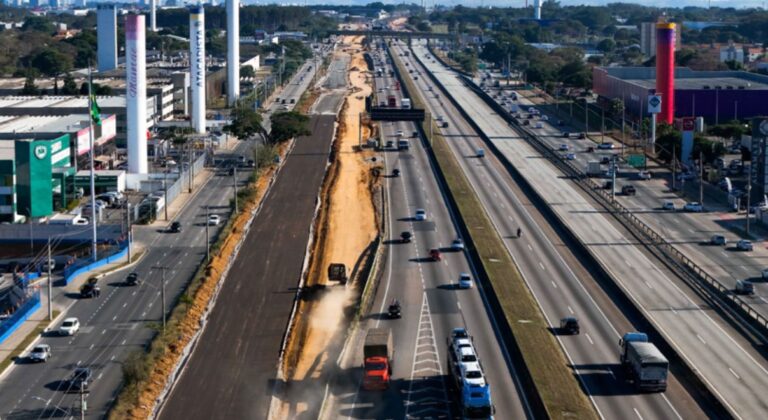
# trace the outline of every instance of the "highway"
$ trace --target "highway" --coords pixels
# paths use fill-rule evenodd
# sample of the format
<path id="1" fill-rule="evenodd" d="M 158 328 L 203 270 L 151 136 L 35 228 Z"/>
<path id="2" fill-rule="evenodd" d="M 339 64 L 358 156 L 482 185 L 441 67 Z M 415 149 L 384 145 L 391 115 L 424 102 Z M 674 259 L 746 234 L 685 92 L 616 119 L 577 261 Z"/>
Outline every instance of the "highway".
<path id="1" fill-rule="evenodd" d="M 382 122 L 382 140 L 397 143 L 399 129 L 410 140 L 410 149 L 402 151 L 387 147 L 383 152 L 386 172 L 388 240 L 384 244 L 387 254 L 384 271 L 377 288 L 372 311 L 346 343 L 340 362 L 340 377 L 332 382 L 321 418 L 444 418 L 458 415 L 457 398 L 451 388 L 447 360 L 446 339 L 454 327 L 466 327 L 473 336 L 475 345 L 490 385 L 497 418 L 531 418 L 516 380 L 513 368 L 498 338 L 480 289 L 460 290 L 456 288 L 459 272 L 475 273 L 463 252 L 451 252 L 446 249 L 457 236 L 456 220 L 445 204 L 442 188 L 437 182 L 421 139 L 412 137 L 415 127 L 411 122 Z M 362 390 L 362 344 L 366 330 L 373 327 L 391 328 L 394 335 L 395 357 L 393 380 L 389 389 L 383 393 Z M 400 92 L 386 88 L 395 86 L 391 77 L 376 77 L 376 87 L 385 95 L 392 94 L 400 98 Z M 402 319 L 389 320 L 386 315 L 388 305 L 395 298 L 402 303 Z M 429 261 L 429 251 L 433 248 L 443 248 L 442 261 Z M 412 231 L 415 237 L 411 243 L 400 243 L 399 236 L 401 231 Z M 418 208 L 427 210 L 427 221 L 414 221 L 413 217 Z M 402 172 L 398 178 L 390 174 L 397 168 Z"/>
<path id="2" fill-rule="evenodd" d="M 76 393 L 69 393 L 68 385 L 65 381 L 76 367 L 90 367 L 94 373 L 94 380 L 87 398 L 89 418 L 104 418 L 111 405 L 122 380 L 122 364 L 131 353 L 143 350 L 154 334 L 153 329 L 161 326 L 161 271 L 152 267 L 167 266 L 165 291 L 169 309 L 206 255 L 205 238 L 206 206 L 210 206 L 210 214 L 219 214 L 224 224 L 230 213 L 229 201 L 232 196 L 232 178 L 221 169 L 196 194 L 174 220 L 182 222 L 181 233 L 164 233 L 156 227 L 134 226 L 134 239 L 146 246 L 145 255 L 136 266 L 105 277 L 99 281 L 102 291 L 101 296 L 93 299 L 80 299 L 76 293 L 66 293 L 60 306 L 66 306 L 66 317 L 77 317 L 81 324 L 80 332 L 71 337 L 59 337 L 47 332 L 38 342 L 51 345 L 53 357 L 46 363 L 34 365 L 20 359 L 0 383 L 0 417 L 7 419 L 31 419 L 58 416 L 79 415 L 80 396 Z M 137 272 L 142 282 L 139 286 L 131 287 L 124 285 L 124 279 L 129 271 Z M 241 185 L 249 175 L 246 171 L 240 171 L 237 176 Z M 236 151 L 244 154 L 249 145 L 241 141 Z M 221 226 L 210 226 L 211 239 L 215 238 Z M 227 158 L 228 153 L 216 157 Z"/>
<path id="3" fill-rule="evenodd" d="M 576 236 L 583 242 L 620 287 L 704 381 L 729 410 L 738 418 L 760 418 L 768 407 L 759 390 L 768 389 L 768 373 L 764 359 L 747 343 L 724 325 L 705 305 L 701 305 L 691 291 L 681 287 L 637 246 L 616 227 L 613 220 L 594 207 L 550 162 L 544 159 L 478 97 L 459 80 L 454 72 L 431 60 L 424 58 L 425 64 L 510 162 L 553 209 L 557 215 Z M 425 47 L 418 45 L 413 49 L 420 58 L 430 55 Z"/>
<path id="4" fill-rule="evenodd" d="M 705 213 L 683 213 L 682 208 L 685 203 L 677 194 L 670 191 L 672 184 L 672 174 L 665 168 L 661 168 L 651 161 L 651 180 L 641 180 L 638 176 L 639 170 L 624 164 L 620 165 L 617 174 L 616 198 L 639 218 L 709 273 L 727 287 L 734 289 L 737 280 L 752 279 L 755 283 L 756 295 L 743 298 L 752 304 L 752 309 L 768 317 L 768 284 L 761 278 L 761 271 L 767 268 L 768 251 L 765 243 L 757 242 L 753 252 L 741 252 L 735 249 L 735 243 L 744 236 L 740 232 L 744 217 L 730 212 L 714 211 L 709 207 Z M 576 139 L 576 130 L 568 126 L 560 127 L 555 126 L 556 117 L 551 117 L 549 122 L 543 121 L 541 129 L 535 130 L 541 139 L 555 150 L 565 143 L 574 154 L 577 167 L 585 169 L 588 161 L 598 160 L 603 156 L 609 156 L 620 151 L 619 143 L 613 150 L 586 152 L 587 148 L 597 146 L 592 139 Z M 729 242 L 728 246 L 709 246 L 708 242 L 714 234 L 725 235 Z M 638 192 L 633 196 L 621 195 L 621 186 L 632 184 Z M 662 204 L 667 201 L 673 201 L 678 212 L 662 210 Z M 562 131 L 574 133 L 568 140 L 562 137 Z M 529 101 L 521 97 L 520 104 L 531 105 Z M 677 188 L 682 183 L 678 179 Z M 607 170 L 608 165 L 602 167 Z"/>
<path id="5" fill-rule="evenodd" d="M 637 415 L 664 418 L 690 417 L 702 414 L 697 404 L 676 380 L 672 380 L 667 393 L 673 397 L 669 398 L 664 394 L 635 394 L 631 385 L 623 381 L 623 373 L 618 363 L 618 340 L 624 332 L 632 330 L 631 323 L 600 288 L 590 274 L 590 268 L 584 266 L 550 227 L 544 217 L 522 193 L 514 180 L 498 160 L 490 152 L 483 158 L 476 157 L 476 151 L 485 147 L 478 135 L 448 101 L 436 97 L 440 89 L 423 76 L 416 83 L 427 102 L 428 110 L 433 116 L 440 116 L 449 126 L 441 130 L 495 226 L 537 300 L 553 330 L 559 326 L 559 319 L 566 316 L 578 317 L 584 333 L 577 337 L 557 336 L 583 387 L 602 416 L 610 418 L 625 418 Z M 414 59 L 402 57 L 413 68 L 426 72 Z M 522 237 L 517 237 L 517 228 L 523 231 Z"/>

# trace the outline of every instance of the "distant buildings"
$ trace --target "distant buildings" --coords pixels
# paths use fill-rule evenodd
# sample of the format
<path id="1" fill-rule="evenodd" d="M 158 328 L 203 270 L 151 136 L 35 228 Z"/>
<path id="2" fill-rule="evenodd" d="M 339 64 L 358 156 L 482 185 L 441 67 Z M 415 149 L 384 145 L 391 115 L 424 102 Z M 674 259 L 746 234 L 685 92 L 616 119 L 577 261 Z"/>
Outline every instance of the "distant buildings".
<path id="1" fill-rule="evenodd" d="M 650 58 L 655 57 L 657 49 L 656 34 L 656 22 L 645 22 L 640 24 L 640 48 L 643 55 Z M 681 38 L 681 30 L 678 29 L 675 33 L 675 44 L 678 51 L 682 45 Z"/>

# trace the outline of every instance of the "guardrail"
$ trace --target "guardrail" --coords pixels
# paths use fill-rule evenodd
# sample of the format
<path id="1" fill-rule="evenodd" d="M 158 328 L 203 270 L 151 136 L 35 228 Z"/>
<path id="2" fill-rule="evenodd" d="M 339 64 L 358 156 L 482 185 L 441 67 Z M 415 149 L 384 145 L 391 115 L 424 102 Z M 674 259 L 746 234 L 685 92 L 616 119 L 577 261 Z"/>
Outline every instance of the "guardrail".
<path id="1" fill-rule="evenodd" d="M 1 343 L 17 330 L 20 325 L 30 317 L 41 305 L 40 291 L 38 290 L 32 294 L 9 318 L 0 323 L 0 343 Z"/>
<path id="2" fill-rule="evenodd" d="M 63 274 L 65 284 L 68 285 L 75 278 L 80 275 L 89 271 L 93 270 L 120 259 L 127 255 L 128 247 L 127 240 L 119 244 L 118 252 L 113 253 L 106 257 L 94 262 L 85 265 L 79 266 L 74 265 L 66 268 Z"/>
<path id="3" fill-rule="evenodd" d="M 500 115 L 507 123 L 514 127 L 529 144 L 551 161 L 594 199 L 604 207 L 645 245 L 659 257 L 685 281 L 695 289 L 706 294 L 716 300 L 724 310 L 740 315 L 738 319 L 746 321 L 763 342 L 768 342 L 768 319 L 756 311 L 751 306 L 699 266 L 621 204 L 572 163 L 564 159 L 535 135 L 523 126 L 518 124 L 515 118 L 470 79 L 462 75 L 462 81 Z"/>

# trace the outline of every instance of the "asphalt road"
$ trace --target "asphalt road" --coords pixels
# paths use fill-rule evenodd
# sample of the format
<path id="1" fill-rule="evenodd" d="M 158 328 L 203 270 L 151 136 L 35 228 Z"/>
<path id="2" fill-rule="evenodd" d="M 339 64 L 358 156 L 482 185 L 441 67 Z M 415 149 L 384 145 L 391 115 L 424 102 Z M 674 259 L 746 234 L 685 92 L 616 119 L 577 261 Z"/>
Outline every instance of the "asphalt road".
<path id="1" fill-rule="evenodd" d="M 268 411 L 275 378 L 280 347 L 288 322 L 300 277 L 320 185 L 324 175 L 333 134 L 335 116 L 312 116 L 310 122 L 312 136 L 298 138 L 262 208 L 255 218 L 218 297 L 198 344 L 160 413 L 161 419 L 198 418 L 265 418 Z"/>
<path id="2" fill-rule="evenodd" d="M 474 343 L 491 387 L 497 418 L 523 418 L 530 417 L 504 348 L 500 345 L 480 290 L 476 287 L 469 290 L 456 289 L 459 272 L 469 272 L 476 277 L 464 253 L 445 250 L 458 235 L 454 216 L 449 212 L 443 195 L 420 139 L 410 137 L 416 128 L 409 122 L 384 122 L 382 126 L 383 140 L 397 141 L 396 131 L 403 131 L 410 141 L 410 151 L 400 151 L 390 148 L 383 151 L 386 170 L 387 202 L 390 237 L 384 244 L 388 248 L 385 269 L 375 296 L 372 312 L 363 321 L 357 334 L 347 341 L 341 362 L 339 376 L 331 385 L 322 418 L 401 418 L 405 417 L 438 418 L 458 415 L 457 397 L 450 384 L 445 341 L 454 327 L 465 327 L 474 337 Z M 393 331 L 395 350 L 393 380 L 389 389 L 383 393 L 363 391 L 360 387 L 362 372 L 362 342 L 366 330 L 373 327 L 389 327 Z M 402 303 L 402 319 L 391 320 L 386 317 L 387 307 L 394 298 Z M 434 262 L 427 257 L 431 248 L 444 248 L 442 261 Z M 408 244 L 399 243 L 399 233 L 407 230 L 414 233 L 414 240 Z M 395 85 L 390 77 L 376 77 L 376 89 Z M 418 207 L 427 211 L 427 221 L 413 221 L 413 216 Z M 396 168 L 401 171 L 401 177 L 391 177 L 391 171 Z M 392 90 L 386 93 L 400 97 L 401 92 Z"/>
<path id="3" fill-rule="evenodd" d="M 759 390 L 768 389 L 768 373 L 764 359 L 750 346 L 705 306 L 701 305 L 691 291 L 683 288 L 651 260 L 634 244 L 634 240 L 624 236 L 609 217 L 599 211 L 545 159 L 541 158 L 531 147 L 478 97 L 468 90 L 453 73 L 441 65 L 425 59 L 425 63 L 451 92 L 460 104 L 504 155 L 543 197 L 566 224 L 588 247 L 617 283 L 642 310 L 646 316 L 734 414 L 746 418 L 759 418 L 768 408 Z M 422 57 L 428 54 L 426 48 L 416 47 L 416 54 Z M 551 289 L 543 294 L 551 294 L 563 286 L 553 282 Z"/>
<path id="4" fill-rule="evenodd" d="M 660 208 L 665 201 L 672 201 L 680 211 L 686 201 L 670 190 L 673 175 L 667 170 L 653 165 L 650 171 L 652 180 L 641 180 L 638 176 L 639 170 L 620 163 L 617 175 L 616 198 L 646 224 L 652 228 L 727 287 L 734 289 L 737 280 L 752 279 L 755 283 L 756 295 L 743 297 L 755 310 L 768 318 L 768 283 L 761 278 L 761 271 L 767 267 L 768 250 L 764 241 L 756 242 L 754 252 L 740 252 L 734 247 L 737 241 L 744 238 L 743 229 L 744 215 L 706 207 L 706 213 L 692 213 L 665 211 Z M 578 166 L 586 168 L 587 162 L 620 152 L 620 144 L 616 145 L 615 150 L 586 152 L 587 147 L 596 145 L 593 140 L 562 137 L 562 131 L 576 132 L 571 127 L 555 127 L 556 118 L 552 117 L 549 122 L 543 122 L 543 127 L 536 132 L 554 150 L 566 143 L 574 154 Z M 707 244 L 713 234 L 724 234 L 730 243 L 727 247 L 711 246 Z M 621 186 L 630 184 L 636 188 L 637 194 L 633 196 L 621 195 Z M 521 104 L 531 105 L 529 101 L 521 98 Z M 677 180 L 676 187 L 681 188 L 681 181 Z"/>
<path id="5" fill-rule="evenodd" d="M 158 232 L 156 228 L 138 226 L 134 228 L 135 240 L 147 245 L 147 253 L 137 265 L 129 270 L 138 272 L 143 284 L 136 287 L 127 287 L 123 283 L 128 270 L 105 277 L 99 281 L 102 290 L 101 297 L 93 299 L 81 299 L 75 294 L 57 293 L 61 296 L 55 300 L 59 307 L 68 307 L 66 317 L 77 317 L 81 324 L 81 331 L 73 337 L 62 337 L 46 334 L 38 341 L 52 346 L 53 357 L 46 363 L 35 365 L 19 359 L 0 384 L 0 417 L 7 419 L 28 419 L 75 415 L 79 415 L 79 395 L 70 392 L 65 381 L 76 367 L 91 367 L 94 372 L 94 380 L 87 398 L 89 418 L 103 418 L 109 409 L 122 380 L 122 364 L 131 352 L 141 351 L 153 336 L 152 329 L 161 323 L 161 272 L 152 268 L 166 265 L 166 296 L 169 309 L 205 257 L 205 206 L 210 206 L 210 214 L 220 214 L 224 223 L 229 215 L 229 200 L 232 195 L 232 179 L 223 169 L 219 175 L 212 177 L 175 219 L 183 224 L 182 232 L 177 234 Z M 210 226 L 211 239 L 215 238 L 220 226 Z M 236 152 L 243 153 L 249 145 L 241 142 Z M 245 170 L 238 175 L 241 184 L 249 175 Z"/>

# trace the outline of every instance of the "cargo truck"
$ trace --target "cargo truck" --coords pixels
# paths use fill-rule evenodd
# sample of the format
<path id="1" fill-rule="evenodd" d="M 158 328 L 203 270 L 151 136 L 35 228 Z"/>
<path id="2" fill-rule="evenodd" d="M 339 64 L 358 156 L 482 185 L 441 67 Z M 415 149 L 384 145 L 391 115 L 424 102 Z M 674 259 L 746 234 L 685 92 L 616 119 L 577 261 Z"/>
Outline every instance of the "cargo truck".
<path id="1" fill-rule="evenodd" d="M 601 163 L 598 161 L 588 161 L 587 163 L 586 170 L 586 174 L 589 176 L 598 176 L 602 175 L 603 172 L 601 168 Z"/>
<path id="2" fill-rule="evenodd" d="M 393 108 L 397 106 L 397 100 L 395 96 L 393 95 L 389 95 L 388 98 L 388 107 L 392 107 Z"/>
<path id="3" fill-rule="evenodd" d="M 409 98 L 403 98 L 401 101 L 401 108 L 404 109 L 411 109 L 411 102 Z"/>
<path id="4" fill-rule="evenodd" d="M 662 392 L 666 390 L 669 367 L 669 362 L 654 344 L 650 343 L 646 334 L 641 332 L 631 332 L 625 334 L 619 342 L 621 350 L 620 359 L 622 365 L 634 383 L 637 390 L 642 391 L 655 391 Z"/>
<path id="5" fill-rule="evenodd" d="M 394 359 L 394 351 L 391 330 L 387 328 L 372 328 L 368 330 L 365 340 L 363 352 L 364 360 L 364 369 L 363 388 L 366 390 L 386 390 L 389 386 Z"/>

